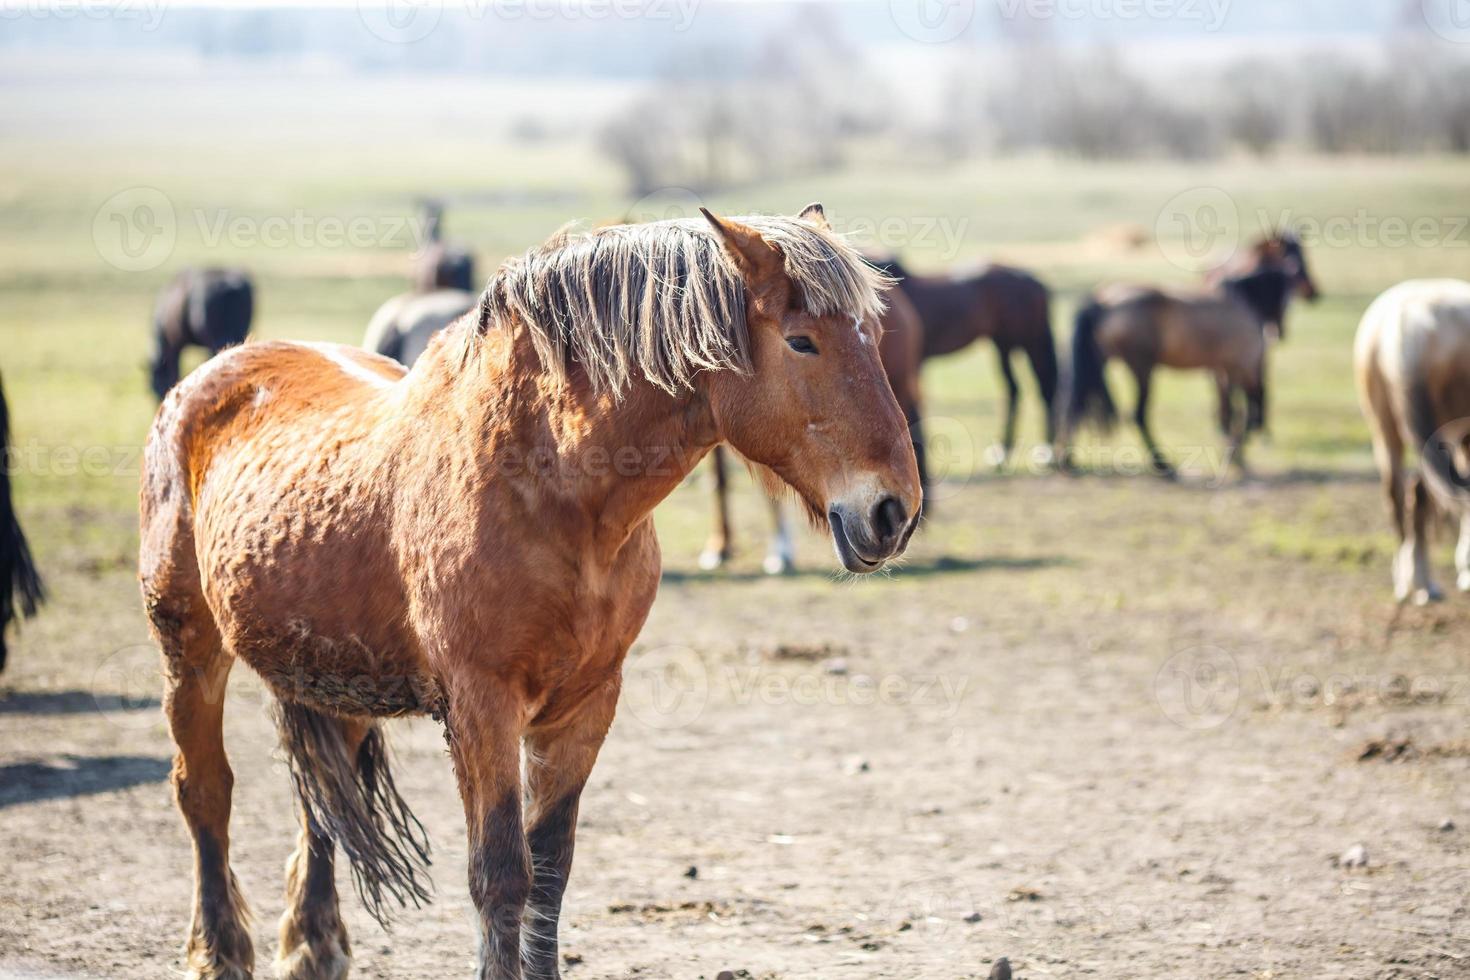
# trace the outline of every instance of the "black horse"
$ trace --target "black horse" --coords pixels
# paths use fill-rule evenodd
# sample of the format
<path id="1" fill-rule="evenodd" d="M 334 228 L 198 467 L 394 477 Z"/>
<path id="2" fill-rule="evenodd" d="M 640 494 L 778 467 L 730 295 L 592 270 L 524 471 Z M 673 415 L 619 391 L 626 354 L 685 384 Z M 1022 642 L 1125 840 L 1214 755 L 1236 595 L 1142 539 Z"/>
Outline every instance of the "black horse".
<path id="1" fill-rule="evenodd" d="M 422 201 L 421 206 L 424 223 L 425 244 L 418 256 L 414 276 L 414 290 L 424 293 L 447 289 L 477 292 L 474 282 L 474 260 L 471 252 L 459 244 L 443 241 L 443 206 L 435 201 Z"/>
<path id="2" fill-rule="evenodd" d="M 33 616 L 45 597 L 45 590 L 12 504 L 9 465 L 0 465 L 0 672 L 4 669 L 7 658 L 5 632 L 11 621 Z M 9 426 L 8 409 L 2 384 L 0 384 L 0 454 L 9 459 Z"/>
<path id="3" fill-rule="evenodd" d="M 205 268 L 184 270 L 169 283 L 159 296 L 154 313 L 154 351 L 149 365 L 152 389 L 160 401 L 180 378 L 180 355 L 187 346 L 203 346 L 212 356 L 227 347 L 242 343 L 249 333 L 254 309 L 254 286 L 247 272 L 236 269 Z"/>

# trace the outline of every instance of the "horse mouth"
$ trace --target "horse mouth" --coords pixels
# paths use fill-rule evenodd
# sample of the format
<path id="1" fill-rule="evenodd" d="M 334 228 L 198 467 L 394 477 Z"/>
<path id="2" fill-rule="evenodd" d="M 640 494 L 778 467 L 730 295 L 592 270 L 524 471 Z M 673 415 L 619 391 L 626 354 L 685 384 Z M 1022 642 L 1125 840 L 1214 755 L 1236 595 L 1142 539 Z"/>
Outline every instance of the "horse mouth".
<path id="1" fill-rule="evenodd" d="M 882 567 L 883 559 L 873 560 L 865 557 L 857 550 L 848 534 L 840 515 L 833 509 L 828 516 L 835 548 L 840 561 L 848 571 L 858 574 L 868 574 Z"/>

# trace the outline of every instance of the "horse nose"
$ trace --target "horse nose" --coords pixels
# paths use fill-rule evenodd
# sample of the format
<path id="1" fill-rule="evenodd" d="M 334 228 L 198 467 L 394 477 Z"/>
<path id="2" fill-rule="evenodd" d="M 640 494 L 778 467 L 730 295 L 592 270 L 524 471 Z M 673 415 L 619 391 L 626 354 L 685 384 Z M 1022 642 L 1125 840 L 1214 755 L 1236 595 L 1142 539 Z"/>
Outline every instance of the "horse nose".
<path id="1" fill-rule="evenodd" d="M 892 495 L 884 496 L 874 507 L 871 516 L 871 526 L 874 532 L 875 544 L 886 551 L 892 551 L 901 539 L 908 526 L 908 514 L 902 502 Z"/>

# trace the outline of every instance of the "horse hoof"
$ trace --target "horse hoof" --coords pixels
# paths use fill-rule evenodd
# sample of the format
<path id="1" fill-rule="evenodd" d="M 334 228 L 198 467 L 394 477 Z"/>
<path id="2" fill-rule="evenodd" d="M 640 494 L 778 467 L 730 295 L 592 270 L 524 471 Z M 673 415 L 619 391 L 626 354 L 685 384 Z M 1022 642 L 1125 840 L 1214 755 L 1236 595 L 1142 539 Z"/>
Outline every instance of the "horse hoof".
<path id="1" fill-rule="evenodd" d="M 1414 605 L 1422 607 L 1443 601 L 1445 597 L 1443 591 L 1434 585 L 1415 590 L 1413 597 Z"/>
<path id="2" fill-rule="evenodd" d="M 764 558 L 762 567 L 766 575 L 775 576 L 788 574 L 794 571 L 794 561 L 788 556 L 777 554 L 769 554 Z"/>
<path id="3" fill-rule="evenodd" d="M 988 447 L 984 450 L 982 458 L 987 465 L 996 470 L 1000 470 L 1005 467 L 1009 454 L 1007 448 L 1001 445 L 997 444 Z"/>
<path id="4" fill-rule="evenodd" d="M 698 559 L 698 566 L 705 571 L 712 571 L 721 568 L 725 563 L 728 557 L 724 552 L 714 549 L 704 549 Z"/>
<path id="5" fill-rule="evenodd" d="M 292 950 L 290 954 L 278 957 L 275 964 L 276 974 L 279 980 L 346 980 L 349 974 L 351 960 L 336 941 L 331 941 L 316 949 L 304 944 Z"/>
<path id="6" fill-rule="evenodd" d="M 216 964 L 205 968 L 193 967 L 186 973 L 187 980 L 253 980 L 253 975 L 251 971 L 243 967 L 233 964 Z"/>

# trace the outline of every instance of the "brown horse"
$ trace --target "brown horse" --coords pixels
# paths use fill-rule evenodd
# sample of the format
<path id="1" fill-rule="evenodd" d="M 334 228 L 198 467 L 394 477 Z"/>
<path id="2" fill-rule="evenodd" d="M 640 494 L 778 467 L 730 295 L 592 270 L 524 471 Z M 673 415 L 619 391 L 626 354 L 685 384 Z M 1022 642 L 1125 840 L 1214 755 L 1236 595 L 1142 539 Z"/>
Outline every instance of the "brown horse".
<path id="1" fill-rule="evenodd" d="M 212 356 L 226 348 L 242 343 L 248 335 L 254 314 L 254 286 L 249 274 L 241 269 L 202 268 L 182 270 L 161 292 L 155 305 L 153 350 L 149 364 L 151 388 L 160 401 L 179 378 L 181 353 L 189 346 L 203 346 Z"/>
<path id="2" fill-rule="evenodd" d="M 868 326 L 880 335 L 879 352 L 885 374 L 908 423 L 922 485 L 927 495 L 928 483 L 921 426 L 922 412 L 919 369 L 922 358 L 923 331 L 916 312 L 901 291 L 890 289 L 885 296 L 886 306 L 876 326 Z M 715 483 L 714 527 L 699 560 L 701 568 L 711 570 L 720 567 L 728 561 L 734 552 L 728 495 L 727 454 L 724 446 L 716 446 L 710 457 Z M 783 574 L 794 569 L 794 548 L 789 521 L 778 497 L 770 497 L 773 532 L 762 567 L 769 574 Z"/>
<path id="3" fill-rule="evenodd" d="M 1019 388 L 1012 366 L 1011 353 L 1018 348 L 1026 353 L 1045 404 L 1046 445 L 1054 443 L 1054 402 L 1059 376 L 1055 344 L 1050 323 L 1050 293 L 1046 286 L 1028 272 L 1000 265 L 987 265 L 972 273 L 927 277 L 911 273 L 895 259 L 889 258 L 876 262 L 879 268 L 899 280 L 900 289 L 913 305 L 924 328 L 923 359 L 956 353 L 983 337 L 995 343 L 999 367 L 1006 390 L 1006 403 L 1001 442 L 994 452 L 996 465 L 1003 465 L 1014 449 Z"/>
<path id="4" fill-rule="evenodd" d="M 1289 230 L 1261 236 L 1248 247 L 1238 252 L 1226 263 L 1209 274 L 1206 282 L 1213 286 L 1223 286 L 1227 280 L 1238 279 L 1263 271 L 1276 270 L 1284 272 L 1291 278 L 1291 294 L 1313 303 L 1319 300 L 1321 295 L 1307 261 L 1305 249 L 1299 237 Z M 1279 317 L 1264 324 L 1269 333 L 1274 333 L 1278 339 L 1285 339 L 1284 318 L 1287 305 L 1283 302 Z"/>
<path id="5" fill-rule="evenodd" d="M 700 218 L 562 234 L 499 269 L 474 314 L 439 334 L 413 370 L 354 347 L 276 342 L 245 345 L 196 371 L 164 401 L 148 440 L 141 500 L 143 601 L 164 655 L 167 715 L 179 750 L 173 774 L 178 805 L 194 840 L 195 899 L 186 952 L 191 977 L 243 978 L 254 970 L 244 905 L 228 862 L 232 778 L 221 738 L 224 684 L 236 657 L 260 674 L 279 702 L 283 739 L 301 799 L 300 844 L 290 863 L 277 975 L 295 980 L 344 977 L 350 955 L 332 878 L 336 845 L 351 859 L 360 895 L 379 917 L 389 901 L 423 901 L 426 841 L 389 777 L 376 718 L 428 713 L 443 722 L 465 809 L 469 839 L 469 887 L 481 927 L 480 980 L 558 977 L 557 921 L 570 867 L 579 798 L 614 714 L 622 661 L 653 603 L 661 568 L 651 512 L 721 440 L 780 477 L 813 514 L 827 519 L 841 564 L 854 573 L 874 572 L 903 550 L 918 518 L 921 489 L 904 417 L 884 377 L 870 323 L 884 282 L 811 206 L 800 217 Z"/>
<path id="6" fill-rule="evenodd" d="M 1118 284 L 1098 289 L 1077 313 L 1072 349 L 1073 362 L 1065 422 L 1059 445 L 1061 458 L 1068 459 L 1070 436 L 1077 425 L 1089 419 L 1108 429 L 1116 419 L 1116 408 L 1107 387 L 1104 370 L 1108 359 L 1120 358 L 1134 375 L 1138 391 L 1134 419 L 1157 471 L 1168 476 L 1174 472 L 1153 440 L 1147 417 L 1152 373 L 1157 366 L 1207 370 L 1216 375 L 1227 394 L 1222 405 L 1222 423 L 1230 437 L 1231 459 L 1239 463 L 1246 433 L 1258 425 L 1265 406 L 1264 370 L 1265 342 L 1262 322 L 1281 306 L 1292 284 L 1284 272 L 1272 270 L 1228 282 L 1219 289 L 1174 289 Z M 1246 399 L 1245 414 L 1238 412 L 1232 392 L 1243 391 Z"/>
<path id="7" fill-rule="evenodd" d="M 443 237 L 443 206 L 435 201 L 422 201 L 421 206 L 425 243 L 416 257 L 413 278 L 414 291 L 424 293 L 445 290 L 471 291 L 477 288 L 474 279 L 474 257 L 470 250 L 458 244 L 445 241 Z"/>
<path id="8" fill-rule="evenodd" d="M 0 467 L 0 671 L 4 670 L 8 654 L 5 639 L 6 630 L 11 622 L 34 616 L 45 597 L 45 590 L 13 506 L 10 477 L 9 454 L 9 413 L 2 383 L 0 385 L 0 460 L 5 462 Z"/>
<path id="9" fill-rule="evenodd" d="M 1455 556 L 1460 590 L 1470 592 L 1470 283 L 1452 280 L 1406 282 L 1386 292 L 1371 305 L 1360 324 L 1355 346 L 1355 367 L 1360 400 L 1372 433 L 1374 451 L 1400 543 L 1393 567 L 1395 593 L 1400 603 L 1411 599 L 1420 605 L 1443 598 L 1429 566 L 1430 513 L 1434 503 L 1460 522 L 1460 534 Z M 1420 473 L 1408 476 L 1403 466 L 1406 446 L 1419 452 Z"/>

